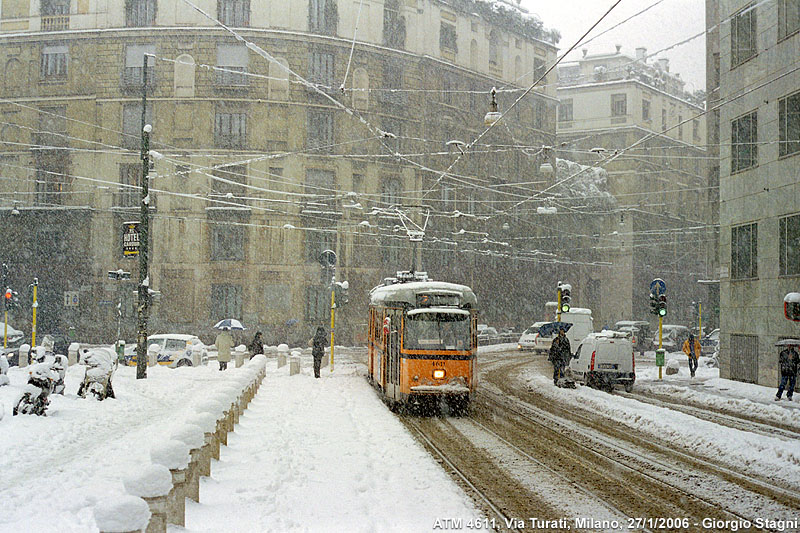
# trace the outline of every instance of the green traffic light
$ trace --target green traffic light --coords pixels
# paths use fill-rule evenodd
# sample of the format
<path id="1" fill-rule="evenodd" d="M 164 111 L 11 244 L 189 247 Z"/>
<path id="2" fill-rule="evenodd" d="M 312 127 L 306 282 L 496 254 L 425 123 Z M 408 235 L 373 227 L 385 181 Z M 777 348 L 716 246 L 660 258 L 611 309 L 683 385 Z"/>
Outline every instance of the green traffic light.
<path id="1" fill-rule="evenodd" d="M 567 304 L 563 304 L 561 310 L 562 308 L 562 312 L 569 312 L 570 308 L 571 307 Z"/>
<path id="2" fill-rule="evenodd" d="M 658 311 L 659 316 L 666 316 L 667 312 L 666 308 L 660 308 Z"/>

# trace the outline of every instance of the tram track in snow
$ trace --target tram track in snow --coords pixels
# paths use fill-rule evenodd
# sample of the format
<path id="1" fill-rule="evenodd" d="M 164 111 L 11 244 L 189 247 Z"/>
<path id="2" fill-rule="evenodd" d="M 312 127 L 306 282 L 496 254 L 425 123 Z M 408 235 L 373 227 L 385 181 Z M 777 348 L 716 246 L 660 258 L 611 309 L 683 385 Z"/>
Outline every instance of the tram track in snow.
<path id="1" fill-rule="evenodd" d="M 681 412 L 697 418 L 739 430 L 751 432 L 770 437 L 774 437 L 800 441 L 800 430 L 790 426 L 764 422 L 757 420 L 752 417 L 731 414 L 712 407 L 703 407 L 660 395 L 651 393 L 634 392 L 628 393 L 620 391 L 614 391 L 618 395 L 652 405 Z"/>
<path id="2" fill-rule="evenodd" d="M 711 509 L 717 509 L 723 513 L 722 519 L 751 520 L 766 508 L 769 514 L 782 513 L 791 516 L 791 510 L 800 507 L 800 500 L 795 490 L 779 487 L 774 484 L 716 463 L 669 448 L 657 448 L 657 444 L 638 441 L 627 432 L 614 430 L 601 420 L 576 411 L 553 405 L 545 399 L 537 404 L 548 405 L 547 409 L 534 404 L 536 394 L 520 394 L 518 383 L 509 386 L 508 372 L 528 362 L 506 361 L 505 369 L 492 365 L 488 378 L 484 377 L 478 398 L 483 402 L 489 402 L 495 409 L 511 411 L 530 424 L 556 432 L 564 438 L 585 449 L 604 461 L 612 461 L 620 467 L 661 486 L 674 494 L 680 494 Z M 731 507 L 730 501 L 750 501 L 747 512 Z M 491 384 L 491 376 L 496 372 L 506 379 L 496 379 L 503 386 Z M 707 479 L 709 473 L 719 481 Z M 661 452 L 666 458 L 656 457 Z M 720 484 L 725 486 L 725 491 L 719 488 Z"/>

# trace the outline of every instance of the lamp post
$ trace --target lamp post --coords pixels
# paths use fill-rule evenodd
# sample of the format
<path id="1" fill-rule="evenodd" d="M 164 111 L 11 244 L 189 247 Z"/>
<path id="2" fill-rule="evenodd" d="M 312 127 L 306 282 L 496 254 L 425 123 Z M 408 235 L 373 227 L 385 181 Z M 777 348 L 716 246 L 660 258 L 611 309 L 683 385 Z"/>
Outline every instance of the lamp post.
<path id="1" fill-rule="evenodd" d="M 147 326 L 150 296 L 149 291 L 148 252 L 149 230 L 149 189 L 148 176 L 150 164 L 149 155 L 149 136 L 153 126 L 146 123 L 146 102 L 148 57 L 145 53 L 143 60 L 142 109 L 142 116 L 141 123 L 142 127 L 141 148 L 142 169 L 139 235 L 139 274 L 137 316 L 138 333 L 137 338 L 137 379 L 143 379 L 147 377 Z"/>
<path id="2" fill-rule="evenodd" d="M 121 334 L 121 319 L 122 315 L 121 310 L 121 306 L 122 292 L 118 289 L 117 317 L 118 325 L 117 334 L 115 342 L 115 346 L 118 351 Z M 121 281 L 130 280 L 130 272 L 124 271 L 121 269 L 108 272 L 108 278 L 115 281 Z"/>

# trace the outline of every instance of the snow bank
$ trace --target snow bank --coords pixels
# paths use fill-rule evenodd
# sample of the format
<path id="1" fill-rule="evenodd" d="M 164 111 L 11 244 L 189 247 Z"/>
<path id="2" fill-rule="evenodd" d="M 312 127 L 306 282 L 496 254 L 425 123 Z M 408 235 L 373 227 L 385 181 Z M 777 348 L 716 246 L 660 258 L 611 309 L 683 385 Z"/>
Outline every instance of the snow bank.
<path id="1" fill-rule="evenodd" d="M 141 498 L 130 495 L 122 495 L 118 496 L 112 496 L 97 505 L 94 510 L 94 516 L 97 526 L 102 533 L 127 532 L 143 530 L 147 526 L 151 515 L 147 503 Z"/>
<path id="2" fill-rule="evenodd" d="M 160 464 L 171 470 L 178 470 L 185 469 L 190 462 L 190 458 L 188 446 L 183 442 L 171 439 L 154 445 L 151 451 L 151 458 L 153 463 Z"/>
<path id="3" fill-rule="evenodd" d="M 172 439 L 182 442 L 188 446 L 190 450 L 202 447 L 204 443 L 204 431 L 197 425 L 187 423 L 178 427 L 172 434 Z"/>

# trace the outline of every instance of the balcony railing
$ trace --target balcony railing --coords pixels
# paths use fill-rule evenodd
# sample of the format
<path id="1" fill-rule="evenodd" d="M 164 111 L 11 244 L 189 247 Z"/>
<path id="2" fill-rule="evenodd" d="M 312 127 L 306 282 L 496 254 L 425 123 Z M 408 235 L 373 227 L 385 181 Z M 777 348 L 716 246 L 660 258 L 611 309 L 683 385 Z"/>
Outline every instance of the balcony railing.
<path id="1" fill-rule="evenodd" d="M 69 29 L 69 15 L 50 15 L 41 17 L 41 27 L 42 31 L 52 31 L 65 30 Z"/>

